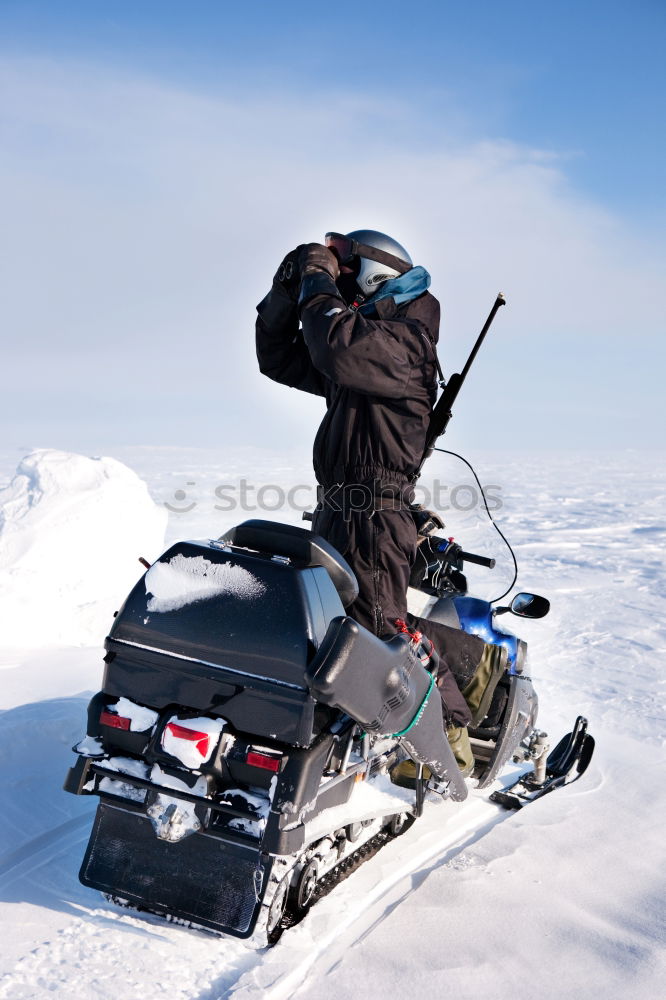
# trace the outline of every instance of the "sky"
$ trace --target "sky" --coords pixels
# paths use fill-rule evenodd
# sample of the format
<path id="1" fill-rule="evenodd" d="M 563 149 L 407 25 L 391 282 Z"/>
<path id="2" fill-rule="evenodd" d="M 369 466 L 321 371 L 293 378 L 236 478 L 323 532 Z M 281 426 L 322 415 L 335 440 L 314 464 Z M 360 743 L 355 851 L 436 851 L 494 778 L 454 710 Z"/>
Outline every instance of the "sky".
<path id="1" fill-rule="evenodd" d="M 321 401 L 271 383 L 257 373 L 253 339 L 254 313 L 284 252 L 331 229 L 375 228 L 393 234 L 430 273 L 444 310 L 439 353 L 446 373 L 460 369 L 499 289 L 508 297 L 458 402 L 445 445 L 470 450 L 495 446 L 605 449 L 663 446 L 665 145 L 665 8 L 662 2 L 449 3 L 427 0 L 413 7 L 386 0 L 379 12 L 344 0 L 333 7 L 295 2 L 40 2 L 0 0 L 0 210 L 2 214 L 0 445 L 6 448 L 56 447 L 98 454 L 122 445 L 264 444 L 273 449 L 308 443 L 322 414 Z"/>

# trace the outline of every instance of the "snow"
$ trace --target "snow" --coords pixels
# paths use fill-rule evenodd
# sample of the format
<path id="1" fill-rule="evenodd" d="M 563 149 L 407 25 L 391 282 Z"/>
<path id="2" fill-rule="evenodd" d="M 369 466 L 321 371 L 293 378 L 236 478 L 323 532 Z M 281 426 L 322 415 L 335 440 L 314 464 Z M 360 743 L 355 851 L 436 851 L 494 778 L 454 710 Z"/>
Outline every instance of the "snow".
<path id="1" fill-rule="evenodd" d="M 234 817 L 228 821 L 228 826 L 257 838 L 261 836 L 266 826 L 268 816 L 270 809 L 270 802 L 266 792 L 259 794 L 236 788 L 228 788 L 220 802 L 238 808 L 244 808 L 256 814 L 256 819 Z"/>
<path id="2" fill-rule="evenodd" d="M 307 823 L 307 808 L 303 810 L 302 817 L 307 824 L 307 837 L 314 839 L 340 827 L 376 816 L 388 816 L 399 813 L 413 804 L 414 798 L 413 792 L 393 784 L 388 777 L 381 775 L 371 783 L 359 783 L 350 802 L 341 804 L 322 811 L 311 821 Z"/>
<path id="3" fill-rule="evenodd" d="M 154 764 L 151 770 L 150 779 L 152 782 L 161 786 L 194 794 L 200 796 L 206 796 L 208 792 L 206 778 L 203 776 L 198 777 L 192 786 L 182 779 L 163 771 L 159 764 Z"/>
<path id="4" fill-rule="evenodd" d="M 83 739 L 76 744 L 74 748 L 77 753 L 83 756 L 90 757 L 104 756 L 104 750 L 102 744 L 101 738 L 86 735 Z"/>
<path id="5" fill-rule="evenodd" d="M 148 779 L 149 766 L 145 762 L 125 757 L 111 757 L 104 761 L 103 766 L 105 769 L 114 771 L 143 779 Z"/>
<path id="6" fill-rule="evenodd" d="M 134 472 L 113 458 L 92 458 L 51 450 L 36 450 L 21 461 L 11 482 L 0 491 L 0 607 L 2 611 L 2 641 L 4 649 L 98 644 L 108 628 L 113 613 L 142 572 L 138 557 L 155 558 L 162 549 L 168 513 L 151 499 L 145 484 Z M 3 661 L 11 663 L 11 652 Z"/>
<path id="7" fill-rule="evenodd" d="M 146 794 L 145 790 L 138 788 L 130 783 L 115 779 L 110 778 L 106 776 L 100 779 L 99 788 L 103 793 L 115 795 L 135 801 L 140 802 L 144 802 Z M 88 788 L 89 783 L 84 787 Z"/>
<path id="8" fill-rule="evenodd" d="M 252 743 L 248 748 L 248 750 L 256 753 L 263 754 L 273 757 L 277 756 L 275 747 L 267 747 L 256 743 Z"/>
<path id="9" fill-rule="evenodd" d="M 270 807 L 270 803 L 267 793 L 262 794 L 258 794 L 237 788 L 229 788 L 225 790 L 224 795 L 220 800 L 222 803 L 232 805 L 238 802 L 261 817 L 267 817 Z"/>
<path id="10" fill-rule="evenodd" d="M 148 779 L 149 769 L 147 764 L 132 758 L 120 757 L 113 757 L 103 761 L 103 765 L 105 769 L 144 779 Z M 145 800 L 145 789 L 138 788 L 130 783 L 104 776 L 99 783 L 100 790 L 110 794 L 114 794 L 140 802 Z M 88 782 L 85 787 L 92 786 L 95 782 Z"/>
<path id="11" fill-rule="evenodd" d="M 239 817 L 235 817 L 228 821 L 228 826 L 231 828 L 247 834 L 256 838 L 260 837 L 266 825 L 266 818 L 261 818 L 258 820 L 252 820 Z"/>
<path id="12" fill-rule="evenodd" d="M 122 717 L 130 719 L 130 731 L 135 732 L 144 732 L 153 729 L 159 717 L 159 713 L 138 704 L 125 697 L 120 697 L 115 705 L 108 706 L 107 710 L 111 711 Z"/>
<path id="13" fill-rule="evenodd" d="M 76 880 L 97 799 L 67 795 L 59 789 L 84 731 L 88 694 L 99 687 L 102 675 L 101 644 L 116 606 L 140 573 L 135 556 L 157 557 L 165 519 L 156 505 L 172 494 L 178 468 L 201 489 L 196 509 L 169 517 L 168 538 L 216 536 L 246 516 L 271 516 L 300 524 L 300 512 L 215 514 L 203 485 L 228 481 L 226 459 L 203 452 L 147 449 L 118 454 L 146 476 L 153 501 L 135 475 L 112 461 L 40 453 L 39 476 L 2 492 L 2 603 L 0 749 L 0 997 L 15 1000 L 60 995 L 76 1000 L 115 1000 L 120 988 L 127 996 L 200 1000 L 326 1000 L 352 994 L 509 1000 L 524 993 L 554 1000 L 570 995 L 586 1000 L 653 1000 L 664 991 L 663 819 L 666 805 L 664 712 L 666 464 L 659 453 L 504 455 L 474 461 L 484 482 L 503 483 L 499 522 L 516 549 L 521 572 L 517 589 L 535 591 L 552 599 L 552 614 L 538 622 L 509 619 L 516 632 L 530 643 L 529 664 L 540 698 L 539 725 L 557 741 L 580 711 L 589 717 L 597 752 L 584 779 L 517 814 L 502 812 L 474 789 L 464 804 L 428 802 L 423 818 L 326 897 L 270 951 L 256 951 L 251 943 L 209 935 L 117 908 Z M 511 567 L 501 541 L 475 513 L 446 512 L 447 529 L 466 549 L 498 558 L 495 572 L 470 567 L 471 591 L 491 597 L 509 585 Z M 259 473 L 267 483 L 310 482 L 306 457 L 301 462 L 266 463 Z M 123 515 L 116 519 L 104 485 L 94 475 L 102 462 L 108 465 Z M 62 614 L 56 629 L 44 599 L 51 593 Z M 449 464 L 431 474 L 460 483 L 459 472 Z M 69 598 L 53 584 L 58 574 L 67 579 Z M 145 531 L 129 545 L 126 535 L 142 522 Z M 67 511 L 81 512 L 80 536 Z M 18 635 L 13 622 L 20 615 L 29 628 Z M 235 456 L 234 472 L 243 473 L 242 457 Z M 7 589 L 10 571 L 17 590 Z"/>
<path id="14" fill-rule="evenodd" d="M 165 612 L 174 611 L 196 602 L 231 593 L 242 599 L 256 599 L 265 592 L 265 585 L 245 568 L 228 563 L 214 563 L 202 556 L 190 557 L 179 554 L 167 561 L 155 563 L 146 574 L 145 580 L 146 592 L 152 595 L 146 604 L 150 612 Z"/>

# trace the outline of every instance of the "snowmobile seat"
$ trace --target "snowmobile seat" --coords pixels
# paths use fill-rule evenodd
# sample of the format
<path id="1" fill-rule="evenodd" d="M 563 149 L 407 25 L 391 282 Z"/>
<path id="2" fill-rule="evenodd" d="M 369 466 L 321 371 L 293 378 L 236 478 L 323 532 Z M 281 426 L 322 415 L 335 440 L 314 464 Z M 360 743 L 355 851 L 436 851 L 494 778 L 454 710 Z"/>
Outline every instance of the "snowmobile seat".
<path id="1" fill-rule="evenodd" d="M 326 570 L 333 581 L 343 605 L 347 608 L 358 596 L 358 583 L 350 566 L 331 544 L 323 538 L 306 529 L 287 524 L 259 519 L 250 519 L 231 529 L 219 540 L 230 545 L 288 558 L 294 563 L 303 567 L 321 566 Z"/>

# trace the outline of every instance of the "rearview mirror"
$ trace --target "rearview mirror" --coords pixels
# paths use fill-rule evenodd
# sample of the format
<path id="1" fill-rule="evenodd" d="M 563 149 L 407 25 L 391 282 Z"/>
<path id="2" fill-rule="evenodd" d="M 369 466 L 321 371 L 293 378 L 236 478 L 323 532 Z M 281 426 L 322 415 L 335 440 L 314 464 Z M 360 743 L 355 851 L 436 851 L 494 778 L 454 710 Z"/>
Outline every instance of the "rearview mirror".
<path id="1" fill-rule="evenodd" d="M 534 619 L 538 619 L 547 615 L 550 609 L 550 602 L 545 598 L 531 593 L 521 592 L 515 596 L 511 602 L 509 610 L 514 614 L 520 617 Z"/>

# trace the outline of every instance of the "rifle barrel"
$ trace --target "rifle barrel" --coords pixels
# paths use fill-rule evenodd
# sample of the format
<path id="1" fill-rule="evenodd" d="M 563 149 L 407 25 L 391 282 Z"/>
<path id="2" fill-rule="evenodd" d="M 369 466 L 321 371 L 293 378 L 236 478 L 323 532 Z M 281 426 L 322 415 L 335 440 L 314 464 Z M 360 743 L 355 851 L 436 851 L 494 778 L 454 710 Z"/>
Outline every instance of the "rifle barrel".
<path id="1" fill-rule="evenodd" d="M 418 478 L 425 462 L 432 452 L 436 441 L 445 431 L 452 416 L 452 407 L 499 308 L 506 303 L 504 295 L 499 293 L 461 373 L 452 373 L 444 390 L 433 410 L 428 429 L 423 457 L 413 478 Z"/>

